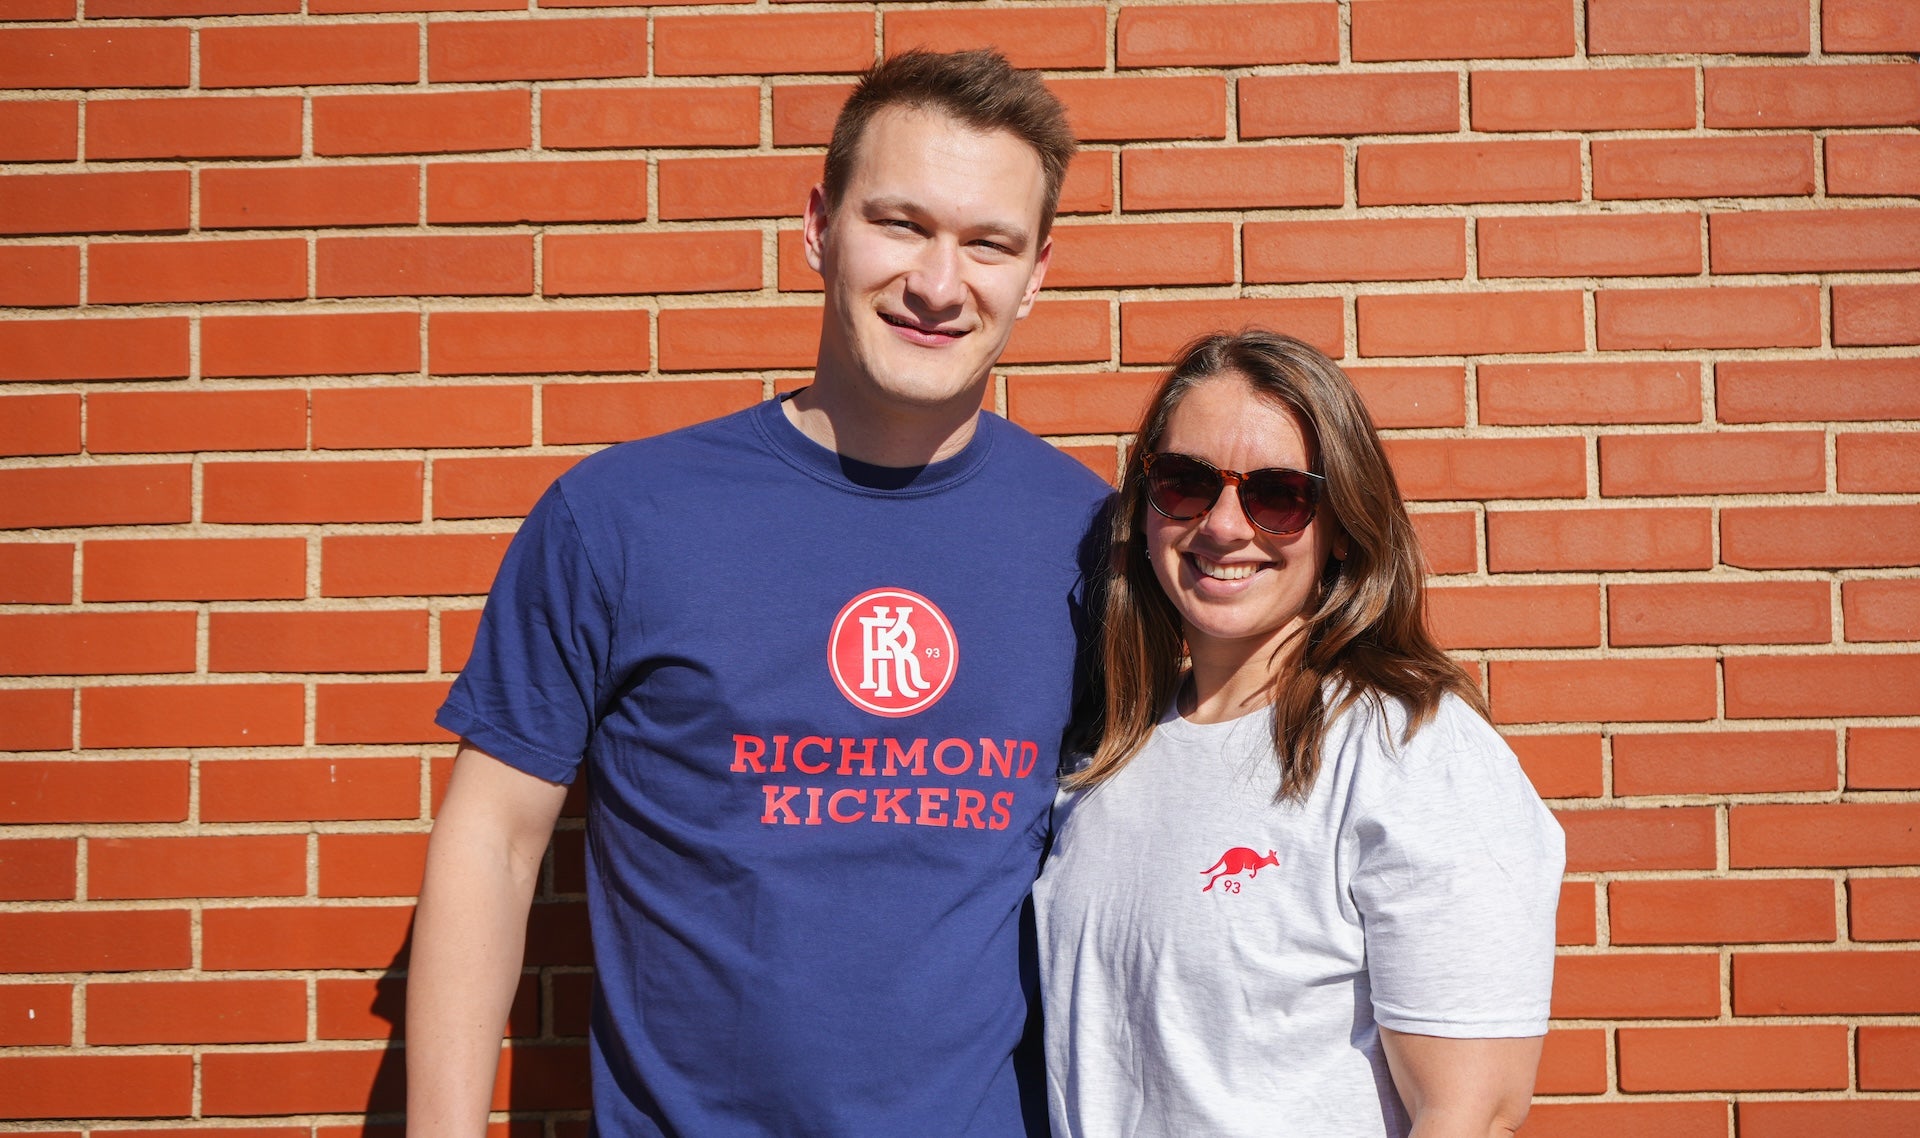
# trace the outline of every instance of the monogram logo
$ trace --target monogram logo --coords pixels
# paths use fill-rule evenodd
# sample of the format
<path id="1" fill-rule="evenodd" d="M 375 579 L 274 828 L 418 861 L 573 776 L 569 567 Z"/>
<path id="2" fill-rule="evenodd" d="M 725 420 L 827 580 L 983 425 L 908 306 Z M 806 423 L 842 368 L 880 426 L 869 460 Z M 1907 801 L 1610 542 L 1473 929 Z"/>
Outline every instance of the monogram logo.
<path id="1" fill-rule="evenodd" d="M 828 646 L 829 667 L 837 687 L 850 702 L 876 715 L 902 717 L 918 713 L 938 701 L 950 686 L 957 667 L 957 641 L 947 616 L 927 598 L 901 588 L 874 588 L 854 598 L 840 612 L 833 623 Z"/>

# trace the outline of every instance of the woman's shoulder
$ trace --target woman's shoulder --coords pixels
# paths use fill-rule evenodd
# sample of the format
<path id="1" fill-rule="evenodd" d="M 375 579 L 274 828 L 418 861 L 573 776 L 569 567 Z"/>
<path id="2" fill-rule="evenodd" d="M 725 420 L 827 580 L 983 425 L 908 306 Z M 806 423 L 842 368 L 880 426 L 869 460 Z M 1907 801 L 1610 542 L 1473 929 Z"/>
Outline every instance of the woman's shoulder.
<path id="1" fill-rule="evenodd" d="M 1329 735 L 1329 749 L 1337 748 L 1355 755 L 1362 770 L 1375 778 L 1400 779 L 1419 776 L 1438 764 L 1483 764 L 1518 772 L 1518 761 L 1502 737 L 1464 698 L 1446 691 L 1426 717 L 1417 716 L 1414 707 L 1402 698 L 1380 693 L 1361 693 L 1337 718 Z"/>

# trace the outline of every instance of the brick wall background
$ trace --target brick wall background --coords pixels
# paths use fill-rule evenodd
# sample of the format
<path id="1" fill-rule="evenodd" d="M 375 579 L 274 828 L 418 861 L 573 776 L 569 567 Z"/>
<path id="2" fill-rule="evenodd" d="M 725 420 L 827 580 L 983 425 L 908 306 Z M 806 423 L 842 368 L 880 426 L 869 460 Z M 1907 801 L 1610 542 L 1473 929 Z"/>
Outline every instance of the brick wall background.
<path id="1" fill-rule="evenodd" d="M 818 282 L 799 257 L 798 214 L 848 78 L 887 49 L 996 43 L 1055 83 L 1087 145 L 1068 178 L 1049 291 L 1011 345 L 992 405 L 1111 476 L 1156 366 L 1193 333 L 1252 321 L 1300 334 L 1347 363 L 1381 419 L 1435 570 L 1434 621 L 1488 685 L 1496 715 L 1570 837 L 1555 1015 L 1528 1136 L 1920 1134 L 1920 241 L 1920 5 L 1911 0 L 1308 0 L 1266 4 L 720 3 L 662 8 L 516 0 L 0 0 L 0 749 L 0 1115 L 36 1132 L 340 1137 L 397 1123 L 404 954 L 426 833 L 452 750 L 429 716 L 467 652 L 481 598 L 516 519 L 551 477 L 593 448 L 732 410 L 802 381 L 813 358 Z M 499 1098 L 516 1135 L 582 1135 L 587 974 L 578 821 L 555 839 Z"/>

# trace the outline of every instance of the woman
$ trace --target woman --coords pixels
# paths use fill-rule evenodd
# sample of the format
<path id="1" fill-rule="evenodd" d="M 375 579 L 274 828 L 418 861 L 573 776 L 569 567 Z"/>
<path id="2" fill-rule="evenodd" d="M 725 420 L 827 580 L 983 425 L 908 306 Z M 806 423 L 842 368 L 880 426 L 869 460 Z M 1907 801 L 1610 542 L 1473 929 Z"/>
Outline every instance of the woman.
<path id="1" fill-rule="evenodd" d="M 1150 405 L 1116 503 L 1106 614 L 1106 720 L 1096 753 L 1063 781 L 1053 850 L 1037 888 L 1050 1104 L 1056 1138 L 1256 1135 L 1346 1136 L 1510 1134 L 1525 1116 L 1547 1021 L 1562 835 L 1493 729 L 1475 685 L 1432 641 L 1423 625 L 1423 574 L 1415 536 L 1368 414 L 1341 369 L 1305 343 L 1268 332 L 1210 336 L 1185 351 Z"/>

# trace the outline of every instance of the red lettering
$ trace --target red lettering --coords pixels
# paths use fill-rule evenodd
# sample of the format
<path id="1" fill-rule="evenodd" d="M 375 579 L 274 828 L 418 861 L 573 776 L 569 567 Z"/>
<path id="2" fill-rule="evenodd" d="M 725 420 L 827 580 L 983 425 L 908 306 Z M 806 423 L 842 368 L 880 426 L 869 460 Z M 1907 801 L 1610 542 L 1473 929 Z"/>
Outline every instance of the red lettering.
<path id="1" fill-rule="evenodd" d="M 820 808 L 820 803 L 823 792 L 822 788 L 814 786 L 807 789 L 808 805 L 808 813 L 805 820 L 806 825 L 821 825 Z"/>
<path id="2" fill-rule="evenodd" d="M 826 754 L 831 754 L 832 742 L 828 738 L 816 736 L 808 736 L 800 739 L 796 744 L 793 751 L 793 765 L 801 772 L 812 775 L 824 774 L 831 765 L 830 759 L 811 765 L 802 758 L 810 746 Z"/>
<path id="3" fill-rule="evenodd" d="M 871 778 L 875 773 L 873 758 L 878 739 L 870 738 L 863 740 L 865 746 L 863 751 L 853 751 L 854 740 L 850 738 L 840 738 L 841 758 L 838 774 L 844 776 L 855 773 L 853 764 L 858 761 L 861 768 L 858 773 Z"/>
<path id="4" fill-rule="evenodd" d="M 736 773 L 746 773 L 750 770 L 754 773 L 767 773 L 760 760 L 765 755 L 765 741 L 756 736 L 735 734 L 733 738 L 735 749 L 735 756 L 729 771 Z"/>
<path id="5" fill-rule="evenodd" d="M 976 790 L 962 788 L 955 791 L 956 805 L 954 828 L 965 828 L 986 829 L 987 826 L 981 815 L 986 805 L 986 794 Z"/>
<path id="6" fill-rule="evenodd" d="M 972 747 L 964 739 L 950 738 L 941 741 L 935 748 L 933 758 L 934 765 L 942 774 L 957 775 L 965 773 L 973 763 L 974 757 Z M 964 753 L 964 758 L 958 766 L 950 767 L 941 758 L 949 749 L 957 749 Z"/>
<path id="7" fill-rule="evenodd" d="M 766 804 L 761 821 L 765 824 L 773 824 L 776 820 L 776 811 L 781 816 L 777 819 L 783 824 L 800 824 L 800 820 L 789 805 L 802 788 L 796 786 L 780 787 L 768 784 L 763 786 Z"/>
<path id="8" fill-rule="evenodd" d="M 924 787 L 920 789 L 921 801 L 917 824 L 922 825 L 944 827 L 949 824 L 949 820 L 942 812 L 949 792 L 946 788 L 936 787 Z"/>
<path id="9" fill-rule="evenodd" d="M 840 809 L 840 803 L 843 798 L 850 798 L 857 802 L 865 803 L 867 792 L 863 789 L 842 789 L 834 792 L 828 799 L 827 808 L 828 816 L 837 823 L 849 823 L 858 821 L 865 816 L 864 809 L 843 815 Z"/>
<path id="10" fill-rule="evenodd" d="M 770 773 L 783 773 L 786 769 L 785 755 L 789 737 L 784 735 L 778 735 L 774 737 L 775 751 L 775 759 L 770 768 Z"/>
<path id="11" fill-rule="evenodd" d="M 1007 829 L 1010 823 L 1010 809 L 1015 795 L 1010 791 L 1001 791 L 994 794 L 992 801 L 992 817 L 990 821 L 989 828 L 993 830 L 1002 830 Z"/>
<path id="12" fill-rule="evenodd" d="M 1015 773 L 1016 777 L 1023 778 L 1029 777 L 1037 762 L 1037 745 L 1031 741 L 1020 741 L 1019 746 L 1019 764 Z"/>
<path id="13" fill-rule="evenodd" d="M 992 739 L 980 738 L 981 754 L 980 774 L 984 777 L 990 777 L 996 765 L 1002 777 L 1012 777 L 1012 760 L 1017 751 L 1017 744 L 1015 740 L 1006 740 L 1004 752 Z"/>
<path id="14" fill-rule="evenodd" d="M 872 820 L 877 823 L 889 820 L 884 815 L 890 811 L 894 816 L 891 820 L 898 824 L 911 824 L 912 820 L 900 806 L 901 801 L 913 792 L 913 788 L 902 788 L 895 790 L 875 788 Z"/>
<path id="15" fill-rule="evenodd" d="M 926 772 L 925 757 L 926 739 L 914 739 L 911 748 L 906 751 L 901 751 L 898 739 L 888 738 L 884 740 L 885 756 L 882 774 L 889 777 L 894 776 L 897 769 L 908 770 L 915 776 L 924 776 Z"/>

